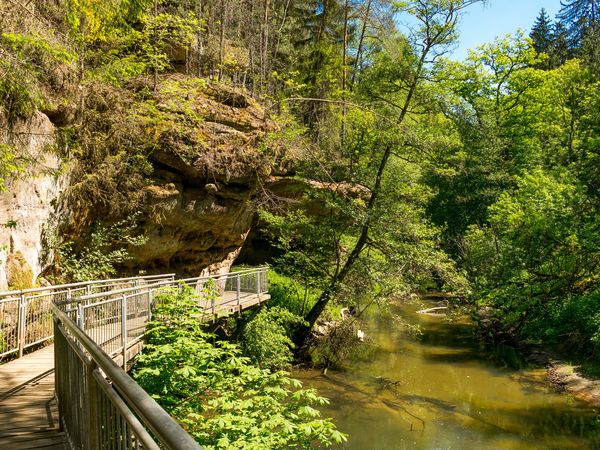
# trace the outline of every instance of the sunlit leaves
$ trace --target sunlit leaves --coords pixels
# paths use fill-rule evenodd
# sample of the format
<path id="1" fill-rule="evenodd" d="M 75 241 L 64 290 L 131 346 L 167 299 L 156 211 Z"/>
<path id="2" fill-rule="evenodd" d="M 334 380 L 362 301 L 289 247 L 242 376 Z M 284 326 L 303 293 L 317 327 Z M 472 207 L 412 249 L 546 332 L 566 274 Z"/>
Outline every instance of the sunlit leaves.
<path id="1" fill-rule="evenodd" d="M 134 371 L 136 380 L 164 407 L 181 422 L 192 435 L 207 449 L 258 449 L 317 448 L 345 441 L 346 437 L 328 420 L 320 419 L 320 413 L 314 407 L 327 402 L 313 390 L 302 390 L 299 382 L 290 378 L 286 372 L 273 372 L 250 365 L 248 358 L 243 357 L 236 345 L 222 341 L 215 341 L 215 337 L 205 332 L 198 318 L 200 309 L 191 289 L 185 289 L 181 292 L 168 294 L 155 298 L 159 305 L 155 315 L 156 320 L 148 325 L 146 346 Z"/>

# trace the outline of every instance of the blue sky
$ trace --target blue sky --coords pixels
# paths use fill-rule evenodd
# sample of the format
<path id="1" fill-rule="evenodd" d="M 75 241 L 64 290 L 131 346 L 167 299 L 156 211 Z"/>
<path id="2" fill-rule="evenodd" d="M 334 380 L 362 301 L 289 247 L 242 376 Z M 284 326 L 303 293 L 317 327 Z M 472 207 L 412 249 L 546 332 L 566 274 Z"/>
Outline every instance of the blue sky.
<path id="1" fill-rule="evenodd" d="M 460 25 L 461 40 L 452 56 L 457 59 L 462 59 L 467 55 L 467 51 L 483 43 L 490 42 L 497 36 L 502 36 L 514 32 L 519 28 L 525 29 L 528 34 L 541 8 L 545 8 L 553 21 L 560 7 L 560 0 L 490 0 L 487 6 L 477 4 L 467 9 Z"/>
<path id="2" fill-rule="evenodd" d="M 497 36 L 502 37 L 508 34 L 513 34 L 520 28 L 529 33 L 541 9 L 545 8 L 552 22 L 561 7 L 560 0 L 488 0 L 487 4 L 478 3 L 467 8 L 464 12 L 459 26 L 460 40 L 456 48 L 450 57 L 459 60 L 464 59 L 467 55 L 469 49 L 473 49 L 481 44 L 493 41 Z M 407 32 L 405 27 L 410 26 L 414 19 L 407 16 L 400 16 L 398 24 L 402 31 Z"/>

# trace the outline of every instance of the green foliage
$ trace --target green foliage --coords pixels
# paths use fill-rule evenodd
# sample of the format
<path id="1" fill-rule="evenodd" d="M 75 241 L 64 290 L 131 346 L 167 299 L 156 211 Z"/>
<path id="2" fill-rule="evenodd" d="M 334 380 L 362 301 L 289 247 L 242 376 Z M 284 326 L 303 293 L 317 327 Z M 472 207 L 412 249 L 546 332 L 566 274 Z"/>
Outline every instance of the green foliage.
<path id="1" fill-rule="evenodd" d="M 66 17 L 74 40 L 81 45 L 105 41 L 124 28 L 128 28 L 129 24 L 142 20 L 148 8 L 155 0 L 108 0 L 100 2 L 93 0 L 68 0 Z"/>
<path id="2" fill-rule="evenodd" d="M 158 305 L 154 321 L 148 324 L 144 353 L 140 355 L 134 369 L 134 378 L 207 449 L 231 449 L 254 448 L 259 449 L 316 448 L 344 442 L 346 437 L 336 430 L 330 420 L 320 419 L 320 413 L 313 407 L 325 404 L 327 400 L 317 395 L 316 391 L 299 389 L 301 384 L 284 372 L 272 372 L 252 366 L 248 358 L 242 356 L 238 346 L 222 341 L 214 341 L 214 337 L 204 331 L 197 317 L 201 312 L 190 288 L 155 298 Z"/>
<path id="3" fill-rule="evenodd" d="M 526 325 L 524 331 L 526 335 L 546 343 L 551 343 L 572 354 L 593 358 L 592 362 L 597 361 L 600 354 L 600 292 L 596 290 L 582 296 L 572 295 L 566 298 L 555 307 L 548 311 L 547 315 L 536 316 Z"/>
<path id="4" fill-rule="evenodd" d="M 170 67 L 170 59 L 166 51 L 168 47 L 174 44 L 180 45 L 187 48 L 191 44 L 196 32 L 200 29 L 201 21 L 191 12 L 184 17 L 172 14 L 162 13 L 148 18 L 140 37 L 140 43 L 142 58 L 148 68 L 159 73 L 164 71 Z"/>
<path id="5" fill-rule="evenodd" d="M 0 79 L 0 113 L 5 116 L 9 125 L 13 125 L 18 119 L 28 119 L 42 103 L 33 86 L 28 82 L 27 78 L 23 79 L 19 77 L 17 73 L 9 67 L 6 67 L 0 60 L 0 71 L 3 75 Z"/>
<path id="6" fill-rule="evenodd" d="M 13 176 L 19 173 L 22 169 L 21 164 L 16 156 L 14 147 L 4 143 L 0 143 L 0 191 L 5 191 L 6 189 L 5 181 L 7 176 Z M 8 228 L 9 227 L 5 223 L 4 226 Z"/>
<path id="7" fill-rule="evenodd" d="M 600 274 L 594 262 L 599 258 L 600 238 L 595 214 L 588 210 L 586 196 L 569 172 L 550 174 L 537 170 L 516 179 L 518 188 L 511 194 L 501 194 L 499 201 L 490 208 L 489 225 L 484 227 L 472 227 L 467 237 L 469 248 L 468 264 L 477 288 L 477 296 L 483 304 L 489 304 L 500 310 L 503 324 L 514 333 L 519 332 L 530 322 L 538 322 L 553 315 L 569 297 L 596 289 Z"/>
<path id="8" fill-rule="evenodd" d="M 129 249 L 133 246 L 140 246 L 147 242 L 147 237 L 138 234 L 136 219 L 138 215 L 134 214 L 121 221 L 109 225 L 102 223 L 95 224 L 91 229 L 88 238 L 77 244 L 72 241 L 65 242 L 58 248 L 60 268 L 66 277 L 76 282 L 98 279 L 109 278 L 116 273 L 116 267 L 130 258 Z"/>
<path id="9" fill-rule="evenodd" d="M 252 363 L 259 367 L 275 370 L 290 368 L 293 358 L 292 350 L 296 347 L 290 338 L 295 325 L 304 324 L 303 317 L 293 314 L 289 310 L 275 306 L 264 309 L 245 326 L 242 339 L 242 348 L 245 355 L 249 357 Z"/>
<path id="10" fill-rule="evenodd" d="M 55 44 L 49 42 L 42 37 L 36 34 L 30 35 L 26 35 L 14 33 L 2 33 L 2 37 L 5 42 L 22 57 L 26 54 L 34 58 L 39 54 L 38 58 L 47 56 L 56 62 L 66 64 L 70 64 L 77 60 L 77 55 Z"/>
<path id="11" fill-rule="evenodd" d="M 295 315 L 302 316 L 308 311 L 316 301 L 318 297 L 318 291 L 312 289 L 306 284 L 300 282 L 294 277 L 283 275 L 274 270 L 269 270 L 269 293 L 272 297 L 268 304 L 272 307 L 275 306 L 287 309 Z"/>
<path id="12" fill-rule="evenodd" d="M 572 47 L 580 47 L 585 36 L 590 30 L 597 29 L 600 25 L 600 1 L 596 0 L 562 0 L 561 7 L 558 17 L 568 32 L 569 42 Z"/>

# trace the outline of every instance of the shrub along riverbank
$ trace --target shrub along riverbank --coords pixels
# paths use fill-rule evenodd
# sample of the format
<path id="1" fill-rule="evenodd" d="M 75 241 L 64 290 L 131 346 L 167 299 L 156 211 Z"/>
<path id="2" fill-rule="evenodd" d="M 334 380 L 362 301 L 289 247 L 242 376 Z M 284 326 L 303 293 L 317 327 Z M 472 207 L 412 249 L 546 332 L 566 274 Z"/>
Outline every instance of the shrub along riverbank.
<path id="1" fill-rule="evenodd" d="M 301 383 L 282 371 L 273 371 L 252 365 L 236 344 L 216 339 L 214 335 L 206 332 L 197 317 L 201 312 L 190 288 L 157 297 L 158 306 L 153 321 L 148 324 L 144 352 L 138 359 L 133 370 L 134 379 L 149 393 L 192 434 L 201 445 L 208 449 L 224 448 L 231 449 L 252 448 L 275 449 L 300 448 L 321 448 L 345 441 L 345 437 L 329 419 L 322 419 L 317 408 L 328 401 L 312 389 L 301 389 Z"/>

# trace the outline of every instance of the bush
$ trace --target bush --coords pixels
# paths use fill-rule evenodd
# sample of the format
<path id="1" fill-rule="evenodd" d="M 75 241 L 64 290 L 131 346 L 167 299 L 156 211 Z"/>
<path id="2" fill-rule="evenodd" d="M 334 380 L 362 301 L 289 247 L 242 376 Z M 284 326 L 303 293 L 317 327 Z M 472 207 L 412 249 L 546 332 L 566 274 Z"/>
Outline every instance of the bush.
<path id="1" fill-rule="evenodd" d="M 29 118 L 40 104 L 40 102 L 30 86 L 22 79 L 18 78 L 11 69 L 0 71 L 0 111 L 5 117 L 9 125 L 13 125 L 17 120 Z"/>
<path id="2" fill-rule="evenodd" d="M 61 269 L 69 279 L 76 282 L 107 278 L 115 274 L 117 265 L 127 261 L 130 257 L 128 247 L 142 245 L 147 241 L 147 237 L 136 234 L 136 213 L 123 220 L 111 225 L 99 223 L 93 227 L 86 244 L 83 248 L 77 249 L 75 243 L 70 241 L 63 244 L 58 248 Z"/>
<path id="3" fill-rule="evenodd" d="M 201 311 L 191 289 L 187 288 L 181 292 L 155 297 L 159 306 L 155 314 L 155 320 L 148 324 L 144 351 L 134 368 L 134 378 L 150 394 L 194 436 L 197 441 L 207 449 L 225 448 L 230 449 L 255 448 L 281 449 L 298 448 L 309 449 L 344 442 L 345 438 L 329 419 L 320 419 L 320 413 L 312 407 L 325 404 L 327 400 L 318 396 L 315 390 L 301 390 L 299 381 L 292 379 L 286 372 L 273 372 L 253 366 L 236 345 L 221 341 L 214 342 L 215 337 L 205 332 L 197 318 Z"/>
<path id="4" fill-rule="evenodd" d="M 316 301 L 318 297 L 318 293 L 313 289 L 307 287 L 296 281 L 292 278 L 278 273 L 270 269 L 269 274 L 269 292 L 271 299 L 269 303 L 271 307 L 278 306 L 286 309 L 298 316 L 303 316 L 312 306 Z"/>
<path id="5" fill-rule="evenodd" d="M 559 345 L 565 350 L 578 353 L 585 356 L 592 356 L 597 357 L 600 353 L 600 288 L 589 294 L 580 296 L 573 296 L 565 299 L 559 307 L 550 311 L 549 317 L 541 317 L 527 325 L 523 332 L 532 340 L 541 338 L 545 342 L 551 342 Z"/>
<path id="6" fill-rule="evenodd" d="M 261 311 L 254 319 L 247 324 L 243 333 L 242 347 L 245 354 L 253 363 L 262 368 L 277 369 L 289 368 L 294 357 L 292 351 L 295 347 L 291 339 L 291 335 L 294 325 L 306 325 L 305 321 L 300 317 L 283 308 L 276 306 Z"/>

